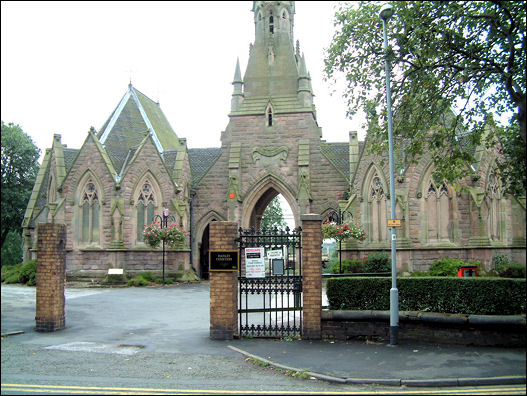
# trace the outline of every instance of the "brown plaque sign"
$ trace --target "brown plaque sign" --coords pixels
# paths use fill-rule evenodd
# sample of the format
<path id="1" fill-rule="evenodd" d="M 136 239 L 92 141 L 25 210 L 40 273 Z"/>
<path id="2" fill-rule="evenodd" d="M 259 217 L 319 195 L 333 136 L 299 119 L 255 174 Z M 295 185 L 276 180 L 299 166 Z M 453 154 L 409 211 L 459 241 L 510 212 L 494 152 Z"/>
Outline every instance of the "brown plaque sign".
<path id="1" fill-rule="evenodd" d="M 238 253 L 239 254 L 238 250 L 224 250 L 220 251 L 209 251 L 209 271 L 238 271 L 239 259 Z"/>

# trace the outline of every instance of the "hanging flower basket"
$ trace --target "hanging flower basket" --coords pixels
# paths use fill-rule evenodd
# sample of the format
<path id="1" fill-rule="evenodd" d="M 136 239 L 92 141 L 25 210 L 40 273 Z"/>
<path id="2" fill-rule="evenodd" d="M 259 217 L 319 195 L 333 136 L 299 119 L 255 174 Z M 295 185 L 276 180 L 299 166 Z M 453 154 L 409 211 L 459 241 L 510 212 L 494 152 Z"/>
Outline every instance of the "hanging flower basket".
<path id="1" fill-rule="evenodd" d="M 146 244 L 153 248 L 158 247 L 163 240 L 168 246 L 173 248 L 182 246 L 184 241 L 187 234 L 185 230 L 181 227 L 175 224 L 170 224 L 165 228 L 161 228 L 158 221 L 146 226 L 145 227 L 143 233 L 143 239 Z"/>
<path id="2" fill-rule="evenodd" d="M 363 227 L 360 223 L 350 222 L 339 225 L 334 222 L 326 221 L 322 225 L 322 231 L 323 239 L 334 239 L 338 241 L 341 241 L 349 239 L 354 239 L 360 241 L 365 240 L 366 236 L 365 231 Z"/>

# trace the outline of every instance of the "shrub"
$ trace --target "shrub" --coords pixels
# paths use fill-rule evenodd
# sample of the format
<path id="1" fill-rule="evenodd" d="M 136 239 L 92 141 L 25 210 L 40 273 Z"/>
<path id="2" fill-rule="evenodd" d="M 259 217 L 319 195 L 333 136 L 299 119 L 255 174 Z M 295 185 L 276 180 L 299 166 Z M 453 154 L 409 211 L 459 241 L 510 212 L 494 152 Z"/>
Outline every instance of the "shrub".
<path id="1" fill-rule="evenodd" d="M 364 270 L 363 272 L 373 273 L 382 272 L 391 272 L 391 261 L 390 256 L 386 253 L 378 252 L 380 253 L 373 253 L 368 256 L 365 262 Z"/>
<path id="2" fill-rule="evenodd" d="M 507 315 L 524 314 L 526 310 L 526 284 L 524 280 L 514 279 L 486 278 L 471 278 L 406 277 L 398 279 L 399 301 L 399 310 L 404 311 L 426 311 L 442 313 L 474 314 L 487 315 Z M 365 310 L 390 310 L 390 298 L 391 278 L 387 277 L 378 278 L 368 277 L 348 277 L 346 278 L 331 278 L 327 280 L 326 289 L 330 309 Z"/>
<path id="3" fill-rule="evenodd" d="M 526 278 L 526 266 L 527 265 L 514 262 L 509 262 L 508 264 L 503 267 L 502 268 L 502 269 L 498 271 L 500 277 L 505 278 Z"/>
<path id="4" fill-rule="evenodd" d="M 6 266 L 2 267 L 2 282 L 8 284 L 19 283 L 26 284 L 29 286 L 36 286 L 36 282 L 37 260 L 31 260 L 23 264 L 18 264 L 11 266 Z"/>
<path id="5" fill-rule="evenodd" d="M 162 277 L 158 277 L 150 272 L 143 272 L 137 275 L 136 275 L 128 281 L 128 286 L 148 286 L 152 284 L 162 284 L 163 282 Z M 173 280 L 165 275 L 165 284 L 172 284 Z"/>
<path id="6" fill-rule="evenodd" d="M 37 261 L 35 260 L 31 260 L 23 264 L 23 265 L 20 272 L 20 282 L 29 286 L 33 286 L 36 285 L 36 281 L 37 281 L 36 277 L 37 267 Z"/>
<path id="7" fill-rule="evenodd" d="M 124 274 L 107 274 L 102 283 L 105 284 L 113 285 L 117 284 L 121 284 L 125 283 L 126 279 Z"/>
<path id="8" fill-rule="evenodd" d="M 136 275 L 128 281 L 127 285 L 130 286 L 148 286 L 152 283 L 151 282 L 147 280 L 141 275 Z"/>
<path id="9" fill-rule="evenodd" d="M 360 273 L 364 272 L 364 265 L 361 259 L 355 260 L 343 259 L 342 262 L 342 273 Z M 330 274 L 338 274 L 340 266 L 339 261 L 333 263 L 329 269 Z"/>
<path id="10" fill-rule="evenodd" d="M 501 270 L 505 268 L 510 262 L 508 255 L 498 254 L 492 257 L 492 259 L 493 269 L 499 272 Z"/>
<path id="11" fill-rule="evenodd" d="M 7 235 L 3 245 L 1 249 L 1 263 L 2 267 L 6 266 L 10 266 L 22 263 L 23 259 L 22 244 L 22 237 L 18 232 L 10 231 Z"/>
<path id="12" fill-rule="evenodd" d="M 439 276 L 456 277 L 457 275 L 459 265 L 460 267 L 467 264 L 460 259 L 452 259 L 447 257 L 439 260 L 435 260 L 433 264 L 430 266 L 429 271 L 430 276 Z"/>

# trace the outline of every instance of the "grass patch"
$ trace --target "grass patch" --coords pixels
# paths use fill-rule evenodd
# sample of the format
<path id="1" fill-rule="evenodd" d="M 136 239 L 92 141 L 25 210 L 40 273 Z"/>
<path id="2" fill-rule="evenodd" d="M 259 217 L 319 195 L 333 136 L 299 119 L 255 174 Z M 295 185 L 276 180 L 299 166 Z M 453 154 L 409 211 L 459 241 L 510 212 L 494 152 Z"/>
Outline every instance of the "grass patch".
<path id="1" fill-rule="evenodd" d="M 268 367 L 269 365 L 269 363 L 255 358 L 250 357 L 245 360 L 248 361 L 249 361 L 254 364 L 261 367 Z"/>

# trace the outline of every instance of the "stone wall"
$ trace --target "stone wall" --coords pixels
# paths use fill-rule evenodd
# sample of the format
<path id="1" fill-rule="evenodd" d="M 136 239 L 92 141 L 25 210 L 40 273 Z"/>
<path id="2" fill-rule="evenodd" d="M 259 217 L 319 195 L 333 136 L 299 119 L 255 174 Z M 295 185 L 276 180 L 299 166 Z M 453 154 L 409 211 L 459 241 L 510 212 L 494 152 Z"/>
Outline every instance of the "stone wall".
<path id="1" fill-rule="evenodd" d="M 482 315 L 467 315 L 445 314 L 418 312 L 400 312 L 399 318 L 398 341 L 464 345 L 522 347 L 526 345 L 526 322 L 525 315 L 498 316 Z M 356 338 L 379 339 L 388 340 L 390 328 L 389 317 L 389 311 L 337 311 L 323 310 L 322 315 L 322 334 L 324 338 L 343 340 Z"/>
<path id="2" fill-rule="evenodd" d="M 109 268 L 122 268 L 127 275 L 134 275 L 141 272 L 147 271 L 155 273 L 161 273 L 163 266 L 162 250 L 141 250 L 137 249 L 131 250 L 124 249 L 120 250 L 77 250 L 69 251 L 66 256 L 66 266 L 68 279 L 86 278 L 104 278 L 107 274 Z M 165 272 L 184 270 L 190 270 L 190 253 L 188 250 L 184 251 L 165 250 Z"/>

